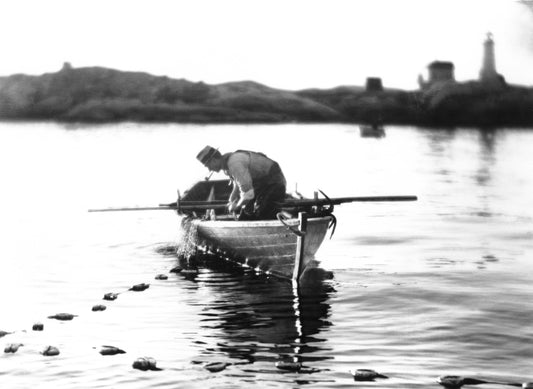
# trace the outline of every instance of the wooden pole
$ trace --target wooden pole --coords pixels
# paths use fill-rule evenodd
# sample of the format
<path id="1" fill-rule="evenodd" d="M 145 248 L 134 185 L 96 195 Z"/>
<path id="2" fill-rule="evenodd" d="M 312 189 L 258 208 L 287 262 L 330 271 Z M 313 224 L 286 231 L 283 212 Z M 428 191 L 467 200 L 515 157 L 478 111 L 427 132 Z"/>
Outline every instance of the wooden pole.
<path id="1" fill-rule="evenodd" d="M 88 212 L 105 212 L 128 211 L 167 210 L 176 210 L 203 211 L 211 209 L 225 209 L 227 208 L 226 204 L 210 204 L 206 202 L 204 204 L 194 205 L 187 204 L 187 202 L 181 201 L 178 207 L 177 205 L 169 206 L 147 207 L 133 207 L 117 208 L 95 209 L 89 209 Z"/>
<path id="2" fill-rule="evenodd" d="M 367 196 L 365 197 L 348 197 L 325 199 L 288 199 L 277 204 L 281 209 L 298 209 L 298 207 L 308 207 L 326 205 L 338 205 L 343 203 L 356 202 L 370 202 L 393 201 L 417 201 L 417 196 Z M 200 201 L 193 201 L 181 200 L 175 203 L 165 204 L 161 204 L 157 207 L 127 207 L 99 209 L 90 209 L 89 212 L 133 211 L 158 210 L 174 210 L 197 211 L 199 212 L 212 209 L 226 209 L 227 202 L 224 200 Z"/>
<path id="3" fill-rule="evenodd" d="M 349 197 L 344 197 L 325 199 L 320 199 L 316 198 L 312 199 L 287 199 L 284 201 L 279 203 L 279 206 L 284 207 L 306 206 L 310 206 L 329 205 L 329 204 L 338 205 L 345 203 L 356 202 L 379 202 L 402 201 L 416 201 L 418 196 L 407 195 L 409 196 L 371 196 Z"/>
<path id="4" fill-rule="evenodd" d="M 298 283 L 300 277 L 304 269 L 305 249 L 304 251 L 305 241 L 305 235 L 307 228 L 307 212 L 300 212 L 298 216 L 299 220 L 299 230 L 301 233 L 297 238 L 297 243 L 295 259 L 292 281 Z"/>

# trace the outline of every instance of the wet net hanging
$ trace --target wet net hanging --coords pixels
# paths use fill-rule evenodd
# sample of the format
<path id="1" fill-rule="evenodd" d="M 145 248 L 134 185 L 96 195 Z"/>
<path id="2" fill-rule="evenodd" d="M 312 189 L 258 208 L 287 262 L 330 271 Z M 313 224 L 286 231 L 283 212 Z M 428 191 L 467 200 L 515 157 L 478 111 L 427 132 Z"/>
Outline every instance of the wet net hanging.
<path id="1" fill-rule="evenodd" d="M 200 244 L 198 236 L 198 228 L 195 223 L 191 223 L 189 218 L 184 218 L 181 224 L 180 233 L 178 239 L 177 254 L 178 256 L 187 258 L 192 256 L 196 253 L 197 247 Z"/>

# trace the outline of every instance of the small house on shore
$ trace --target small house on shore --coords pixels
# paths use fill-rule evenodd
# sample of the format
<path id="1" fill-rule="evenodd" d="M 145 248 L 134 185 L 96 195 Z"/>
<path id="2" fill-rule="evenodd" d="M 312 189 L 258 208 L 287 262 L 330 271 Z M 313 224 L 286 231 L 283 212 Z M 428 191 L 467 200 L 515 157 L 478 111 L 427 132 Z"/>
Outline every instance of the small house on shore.
<path id="1" fill-rule="evenodd" d="M 426 82 L 423 77 L 420 75 L 418 80 L 420 89 L 428 89 L 435 85 L 446 83 L 455 82 L 454 69 L 454 63 L 447 61 L 439 61 L 437 60 L 432 62 L 428 66 L 428 72 L 429 78 Z"/>

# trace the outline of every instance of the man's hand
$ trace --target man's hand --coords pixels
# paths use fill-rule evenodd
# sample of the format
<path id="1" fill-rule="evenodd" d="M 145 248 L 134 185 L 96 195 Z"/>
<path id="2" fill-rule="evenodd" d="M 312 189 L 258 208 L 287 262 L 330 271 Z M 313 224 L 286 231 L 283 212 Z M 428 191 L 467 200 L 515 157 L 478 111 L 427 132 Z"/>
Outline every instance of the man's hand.
<path id="1" fill-rule="evenodd" d="M 231 213 L 235 213 L 240 211 L 240 206 L 238 205 L 238 201 L 232 201 L 227 204 L 228 212 Z"/>

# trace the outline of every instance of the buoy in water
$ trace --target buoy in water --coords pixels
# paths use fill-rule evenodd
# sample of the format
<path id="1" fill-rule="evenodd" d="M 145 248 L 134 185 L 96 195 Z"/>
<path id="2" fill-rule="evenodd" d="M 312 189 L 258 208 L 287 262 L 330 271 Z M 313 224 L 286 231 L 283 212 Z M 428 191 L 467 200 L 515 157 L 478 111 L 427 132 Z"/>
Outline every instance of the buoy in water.
<path id="1" fill-rule="evenodd" d="M 489 382 L 472 378 L 458 376 L 450 375 L 448 376 L 441 376 L 437 378 L 437 383 L 443 386 L 448 389 L 458 389 L 465 385 L 476 385 L 480 384 L 489 383 Z"/>
<path id="2" fill-rule="evenodd" d="M 206 365 L 205 368 L 206 369 L 211 372 L 219 372 L 223 370 L 228 366 L 230 365 L 230 363 L 222 362 L 214 362 Z"/>
<path id="3" fill-rule="evenodd" d="M 509 386 L 520 387 L 524 389 L 529 389 L 533 388 L 533 383 L 531 382 L 518 383 L 514 382 L 505 382 L 489 381 L 472 378 L 451 375 L 449 376 L 439 376 L 436 382 L 448 389 L 458 389 L 465 385 L 493 384 L 503 386 Z"/>
<path id="4" fill-rule="evenodd" d="M 182 270 L 182 274 L 191 275 L 195 275 L 199 273 L 199 270 L 196 268 L 187 268 Z"/>
<path id="5" fill-rule="evenodd" d="M 299 362 L 285 361 L 277 361 L 275 365 L 278 369 L 290 371 L 297 371 L 301 370 L 302 366 L 303 365 Z"/>
<path id="6" fill-rule="evenodd" d="M 48 316 L 48 318 L 63 321 L 67 321 L 71 320 L 75 317 L 78 316 L 68 313 L 60 313 L 50 316 Z"/>
<path id="7" fill-rule="evenodd" d="M 168 276 L 164 274 L 159 274 L 155 276 L 155 279 L 158 280 L 167 280 L 168 278 Z"/>
<path id="8" fill-rule="evenodd" d="M 53 346 L 48 346 L 43 350 L 42 355 L 47 356 L 56 356 L 60 354 L 59 349 Z"/>
<path id="9" fill-rule="evenodd" d="M 138 292 L 143 291 L 149 288 L 150 285 L 149 284 L 141 283 L 142 284 L 138 284 L 133 286 L 128 290 Z"/>
<path id="10" fill-rule="evenodd" d="M 133 363 L 132 367 L 139 370 L 145 371 L 149 370 L 156 371 L 163 370 L 159 368 L 157 368 L 155 359 L 154 359 L 150 357 L 142 357 L 137 359 Z"/>
<path id="11" fill-rule="evenodd" d="M 32 330 L 35 331 L 43 331 L 44 327 L 45 326 L 41 323 L 35 323 L 34 325 L 33 323 Z"/>
<path id="12" fill-rule="evenodd" d="M 1 338 L 7 335 L 12 333 L 13 332 L 8 332 L 0 330 L 0 338 Z"/>
<path id="13" fill-rule="evenodd" d="M 106 306 L 104 305 L 95 305 L 92 307 L 92 311 L 102 311 L 106 310 Z"/>
<path id="14" fill-rule="evenodd" d="M 118 293 L 106 293 L 103 298 L 103 300 L 112 301 L 116 300 L 118 296 Z"/>
<path id="15" fill-rule="evenodd" d="M 183 268 L 179 266 L 177 266 L 173 268 L 168 272 L 173 273 L 179 273 L 183 271 Z"/>
<path id="16" fill-rule="evenodd" d="M 126 353 L 125 351 L 116 347 L 107 345 L 104 345 L 100 351 L 100 354 L 103 355 L 111 355 L 122 354 Z"/>
<path id="17" fill-rule="evenodd" d="M 373 381 L 378 378 L 382 378 L 384 379 L 388 378 L 388 377 L 370 369 L 358 369 L 354 371 L 350 371 L 353 376 L 355 381 Z"/>
<path id="18" fill-rule="evenodd" d="M 5 347 L 4 352 L 7 353 L 13 353 L 17 352 L 20 347 L 24 345 L 20 343 L 12 343 L 14 344 L 9 344 Z"/>

